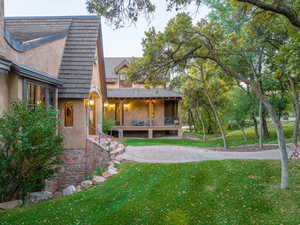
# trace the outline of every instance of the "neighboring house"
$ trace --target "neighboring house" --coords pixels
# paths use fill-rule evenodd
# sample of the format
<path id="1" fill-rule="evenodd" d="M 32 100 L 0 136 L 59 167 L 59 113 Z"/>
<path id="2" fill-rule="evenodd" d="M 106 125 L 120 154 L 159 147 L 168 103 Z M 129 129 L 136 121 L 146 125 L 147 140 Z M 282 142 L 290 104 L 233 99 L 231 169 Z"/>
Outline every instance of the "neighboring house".
<path id="1" fill-rule="evenodd" d="M 4 0 L 0 0 L 0 115 L 8 110 L 10 102 L 16 99 L 27 100 L 31 105 L 43 103 L 50 105 L 58 109 L 60 118 L 62 122 L 59 131 L 64 137 L 65 160 L 71 162 L 69 168 L 70 176 L 75 176 L 81 172 L 79 168 L 84 166 L 83 160 L 87 145 L 87 139 L 102 129 L 103 102 L 106 98 L 106 91 L 101 24 L 100 17 L 96 16 L 45 17 L 4 17 Z"/>
<path id="2" fill-rule="evenodd" d="M 132 58 L 105 58 L 105 64 L 107 91 L 107 101 L 104 106 L 104 114 L 106 119 L 115 121 L 116 125 L 112 129 L 112 133 L 117 134 L 121 138 L 124 136 L 146 136 L 150 138 L 157 136 L 163 136 L 169 134 L 177 134 L 178 136 L 182 136 L 179 108 L 182 95 L 173 91 L 163 88 L 158 88 L 146 89 L 143 82 L 131 83 L 126 80 L 124 71 L 129 65 Z"/>

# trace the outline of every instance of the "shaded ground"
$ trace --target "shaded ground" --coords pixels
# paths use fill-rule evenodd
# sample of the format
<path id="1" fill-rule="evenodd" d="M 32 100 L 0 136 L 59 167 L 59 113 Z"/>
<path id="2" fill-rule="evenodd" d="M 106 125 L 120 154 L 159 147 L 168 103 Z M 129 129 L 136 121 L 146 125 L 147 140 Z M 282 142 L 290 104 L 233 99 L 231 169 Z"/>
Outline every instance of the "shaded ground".
<path id="1" fill-rule="evenodd" d="M 175 164 L 148 164 L 126 163 L 121 165 L 120 174 L 93 189 L 62 198 L 28 207 L 12 210 L 0 215 L 0 225 L 68 225 L 72 224 L 99 225 L 205 225 L 209 224 L 228 225 L 236 224 L 243 225 L 255 224 L 260 225 L 282 224 L 297 225 L 300 220 L 300 164 L 290 163 L 290 179 L 291 189 L 285 191 L 279 190 L 280 174 L 280 163 L 276 161 L 254 160 L 225 160 L 223 161 L 209 161 L 197 163 Z"/>

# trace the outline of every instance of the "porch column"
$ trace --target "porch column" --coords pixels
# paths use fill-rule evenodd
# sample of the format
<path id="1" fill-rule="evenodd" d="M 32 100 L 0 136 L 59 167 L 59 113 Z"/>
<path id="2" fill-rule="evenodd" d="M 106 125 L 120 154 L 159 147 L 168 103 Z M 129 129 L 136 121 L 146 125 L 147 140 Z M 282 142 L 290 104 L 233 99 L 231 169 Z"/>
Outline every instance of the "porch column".
<path id="1" fill-rule="evenodd" d="M 153 137 L 153 131 L 154 130 L 150 129 L 148 131 L 148 138 L 152 139 Z"/>
<path id="2" fill-rule="evenodd" d="M 124 133 L 122 129 L 118 130 L 118 135 L 119 139 L 122 139 L 124 137 Z"/>
<path id="3" fill-rule="evenodd" d="M 124 124 L 123 112 L 124 110 L 124 104 L 122 100 L 119 102 L 120 108 L 120 126 L 123 126 Z"/>
<path id="4" fill-rule="evenodd" d="M 149 103 L 149 118 L 150 126 L 153 126 L 153 120 L 152 122 L 153 117 L 152 119 L 153 109 L 153 105 L 152 98 Z"/>

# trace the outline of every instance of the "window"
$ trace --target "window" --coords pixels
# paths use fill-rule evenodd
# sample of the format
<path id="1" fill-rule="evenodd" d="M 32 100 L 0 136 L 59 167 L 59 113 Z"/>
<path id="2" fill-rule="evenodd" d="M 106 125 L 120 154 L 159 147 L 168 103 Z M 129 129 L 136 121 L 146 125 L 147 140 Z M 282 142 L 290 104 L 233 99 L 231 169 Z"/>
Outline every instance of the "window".
<path id="1" fill-rule="evenodd" d="M 73 127 L 74 119 L 73 103 L 72 102 L 68 102 L 64 104 L 64 123 L 65 127 Z"/>
<path id="2" fill-rule="evenodd" d="M 24 81 L 23 89 L 25 98 L 25 100 L 27 100 L 30 106 L 33 106 L 37 104 L 45 104 L 50 105 L 54 107 L 55 106 L 56 92 L 55 88 L 38 83 L 25 80 L 27 81 Z"/>
<path id="3" fill-rule="evenodd" d="M 126 79 L 126 74 L 122 73 L 118 76 L 120 76 L 120 79 L 121 81 L 125 81 Z"/>

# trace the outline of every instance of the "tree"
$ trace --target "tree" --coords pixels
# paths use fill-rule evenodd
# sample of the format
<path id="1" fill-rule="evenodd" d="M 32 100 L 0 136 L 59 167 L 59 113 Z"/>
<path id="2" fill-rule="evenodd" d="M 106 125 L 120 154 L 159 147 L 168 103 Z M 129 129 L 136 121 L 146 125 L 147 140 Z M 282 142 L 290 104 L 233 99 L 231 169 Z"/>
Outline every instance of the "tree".
<path id="1" fill-rule="evenodd" d="M 170 21 L 164 32 L 157 32 L 153 29 L 146 33 L 146 37 L 143 42 L 144 50 L 144 54 L 142 58 L 134 61 L 129 69 L 129 73 L 136 77 L 143 77 L 146 81 L 159 80 L 166 80 L 171 73 L 182 71 L 191 63 L 195 60 L 209 61 L 214 63 L 223 70 L 226 75 L 231 78 L 236 79 L 245 84 L 250 86 L 253 92 L 262 102 L 268 111 L 271 117 L 277 132 L 279 147 L 282 158 L 282 188 L 288 188 L 288 162 L 285 139 L 281 122 L 273 105 L 271 104 L 266 95 L 262 92 L 259 81 L 239 72 L 233 68 L 236 62 L 230 57 L 236 58 L 236 54 L 243 45 L 240 39 L 234 34 L 229 35 L 223 32 L 221 28 L 217 24 L 208 22 L 204 20 L 193 26 L 191 18 L 186 14 L 180 14 L 175 18 Z M 241 54 L 239 54 L 240 62 L 247 59 Z M 247 63 L 244 64 L 247 66 L 252 66 Z"/>
<path id="2" fill-rule="evenodd" d="M 0 143 L 2 143 L 0 147 L 0 202 L 21 198 L 24 198 L 28 192 L 40 191 L 44 186 L 44 181 L 53 177 L 57 164 L 61 162 L 58 157 L 63 153 L 63 145 L 62 147 L 63 138 L 57 134 L 58 124 L 57 114 L 56 110 L 42 105 L 38 105 L 33 108 L 27 106 L 26 102 L 21 102 L 17 101 L 12 103 L 10 109 L 0 120 Z"/>
<path id="3" fill-rule="evenodd" d="M 285 17 L 289 20 L 291 24 L 300 29 L 300 19 L 298 14 L 299 12 L 299 7 L 298 7 L 300 2 L 297 0 L 289 0 L 285 1 L 277 0 L 264 1 L 260 0 L 237 0 L 238 2 L 247 3 L 248 3 L 255 6 L 267 11 L 270 11 L 277 14 L 281 15 Z"/>
<path id="4" fill-rule="evenodd" d="M 251 35 L 248 35 L 248 46 L 243 45 L 243 37 L 238 33 L 227 34 L 216 22 L 201 21 L 194 27 L 191 20 L 182 14 L 170 22 L 164 33 L 158 33 L 153 29 L 146 33 L 146 38 L 143 42 L 144 50 L 144 54 L 143 58 L 132 65 L 132 71 L 133 77 L 143 73 L 149 83 L 158 83 L 167 79 L 171 72 L 184 70 L 188 64 L 196 59 L 213 62 L 221 68 L 225 72 L 227 76 L 249 86 L 251 90 L 263 104 L 269 114 L 276 129 L 281 159 L 282 170 L 281 171 L 281 187 L 284 189 L 288 188 L 288 162 L 285 139 L 282 125 L 276 110 L 263 91 L 259 77 L 253 77 L 254 72 L 246 74 L 237 69 L 234 59 L 239 58 L 248 71 L 251 71 L 252 67 L 251 63 L 247 62 L 248 57 L 242 54 L 245 46 L 248 53 L 250 44 L 254 44 L 258 37 L 251 42 Z M 89 11 L 101 13 L 113 22 L 119 20 L 124 15 L 130 20 L 137 18 L 140 13 L 148 14 L 152 12 L 156 9 L 150 0 L 144 1 L 150 4 L 141 4 L 137 8 L 130 8 L 136 13 L 130 14 L 125 10 L 128 6 L 128 1 L 110 1 L 90 0 L 88 3 Z M 290 19 L 288 23 L 281 23 L 282 17 L 279 11 L 269 15 L 266 10 L 258 12 L 254 9 L 254 16 L 249 15 L 248 19 L 251 23 L 257 18 L 256 15 L 263 14 L 267 22 L 271 18 L 280 21 L 280 25 L 288 26 L 292 31 Z M 168 0 L 169 8 L 179 8 L 185 5 L 193 3 L 200 4 L 201 0 Z M 297 0 L 295 5 L 295 1 L 289 1 L 284 5 L 293 9 L 298 16 Z M 298 30 L 289 32 L 288 35 L 298 34 Z M 252 13 L 253 10 L 246 8 L 246 12 Z M 110 12 L 117 12 L 112 16 L 107 15 Z M 256 51 L 249 51 L 255 55 Z M 124 10 L 117 10 L 121 7 Z M 273 41 L 269 40 L 272 45 Z M 206 0 L 202 2 L 210 2 Z M 108 12 L 103 14 L 104 11 Z"/>
<path id="5" fill-rule="evenodd" d="M 134 1 L 122 0 L 87 0 L 87 8 L 90 13 L 97 13 L 103 16 L 116 26 L 119 27 L 123 25 L 127 22 L 136 22 L 141 14 L 148 15 L 154 12 L 156 7 L 152 0 L 138 0 Z M 300 28 L 299 8 L 299 0 L 288 0 L 284 1 L 280 0 L 268 0 L 264 1 L 260 0 L 231 0 L 233 4 L 240 3 L 246 3 L 252 6 L 255 6 L 265 11 L 269 11 L 277 15 L 287 18 L 290 23 L 295 27 Z M 202 3 L 211 5 L 216 1 L 210 0 L 165 0 L 168 4 L 168 10 L 174 8 L 177 10 L 187 5 L 194 3 L 198 6 Z M 228 2 L 221 0 L 222 4 L 224 5 Z"/>

